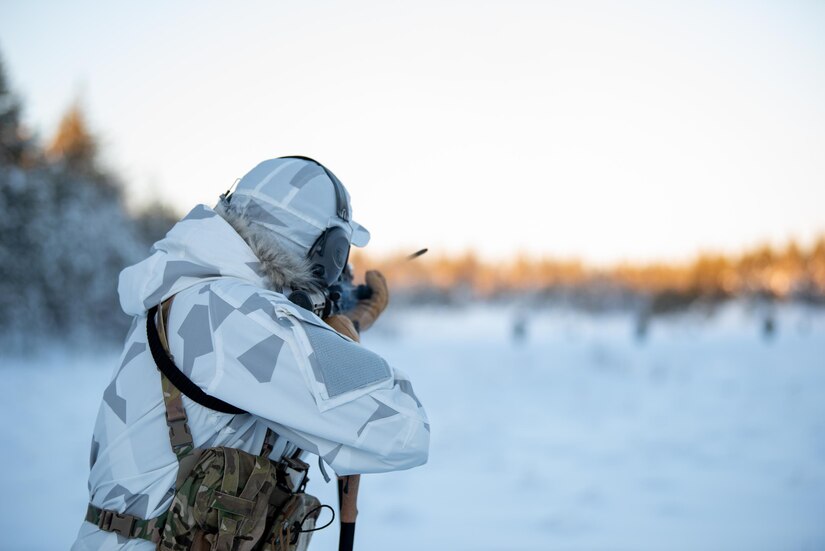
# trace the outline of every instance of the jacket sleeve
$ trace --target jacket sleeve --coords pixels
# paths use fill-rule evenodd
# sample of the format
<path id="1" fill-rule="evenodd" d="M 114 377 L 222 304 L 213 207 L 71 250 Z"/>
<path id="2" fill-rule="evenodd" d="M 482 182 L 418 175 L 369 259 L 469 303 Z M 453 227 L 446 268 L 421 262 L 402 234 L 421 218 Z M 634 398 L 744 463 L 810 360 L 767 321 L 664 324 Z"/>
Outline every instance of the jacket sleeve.
<path id="1" fill-rule="evenodd" d="M 229 314 L 210 312 L 215 367 L 205 392 L 260 417 L 276 431 L 306 450 L 318 454 L 340 475 L 401 470 L 424 464 L 427 460 L 430 430 L 425 411 L 405 374 L 389 366 L 383 358 L 333 331 L 316 317 L 292 307 L 270 302 L 271 307 L 233 309 Z M 216 319 L 226 315 L 218 325 Z"/>

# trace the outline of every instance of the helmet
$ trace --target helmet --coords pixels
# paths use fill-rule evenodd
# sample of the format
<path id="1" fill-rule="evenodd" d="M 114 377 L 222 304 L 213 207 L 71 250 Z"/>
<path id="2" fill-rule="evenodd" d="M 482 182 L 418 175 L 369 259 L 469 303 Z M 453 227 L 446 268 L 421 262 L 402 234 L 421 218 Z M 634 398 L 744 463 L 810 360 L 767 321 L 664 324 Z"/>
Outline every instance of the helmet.
<path id="1" fill-rule="evenodd" d="M 349 194 L 340 181 L 331 171 L 315 160 L 306 157 L 290 156 L 263 161 L 243 177 L 232 194 L 222 196 L 222 200 L 228 202 L 252 223 L 262 226 L 282 237 L 289 248 L 309 258 L 318 276 L 328 285 L 337 279 L 346 265 L 350 244 L 363 248 L 368 242 L 371 235 L 364 227 L 352 220 Z"/>

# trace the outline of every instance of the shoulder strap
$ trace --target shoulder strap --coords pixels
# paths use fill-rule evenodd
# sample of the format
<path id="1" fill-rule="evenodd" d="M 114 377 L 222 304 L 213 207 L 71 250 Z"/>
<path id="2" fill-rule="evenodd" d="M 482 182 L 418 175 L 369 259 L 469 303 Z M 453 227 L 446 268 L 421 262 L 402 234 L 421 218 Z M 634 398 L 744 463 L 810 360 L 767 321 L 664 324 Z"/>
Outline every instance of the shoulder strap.
<path id="1" fill-rule="evenodd" d="M 161 373 L 162 392 L 166 411 L 166 421 L 169 428 L 170 444 L 180 464 L 176 486 L 178 489 L 196 463 L 202 450 L 195 448 L 182 398 L 183 393 L 200 404 L 225 413 L 242 414 L 247 412 L 206 394 L 181 372 L 174 363 L 169 352 L 166 328 L 169 312 L 174 297 L 170 297 L 159 306 L 149 310 L 147 324 L 147 334 L 154 359 Z M 261 452 L 261 457 L 268 457 L 273 448 L 273 442 L 277 435 L 271 428 L 267 428 Z M 183 378 L 183 384 L 188 390 L 181 389 L 172 379 Z M 157 328 L 154 322 L 155 314 L 157 314 Z M 156 356 L 156 350 L 161 351 Z"/>
<path id="2" fill-rule="evenodd" d="M 162 345 L 155 322 L 158 307 L 154 306 L 149 311 L 147 317 L 147 334 L 149 346 L 154 360 L 161 373 L 182 393 L 195 402 L 205 407 L 222 413 L 237 414 L 247 413 L 248 412 L 207 394 L 187 377 L 184 373 L 179 370 Z"/>
<path id="3" fill-rule="evenodd" d="M 161 379 L 166 421 L 169 428 L 170 443 L 179 464 L 175 488 L 179 490 L 201 455 L 203 450 L 195 448 L 182 398 L 184 394 L 194 401 L 206 407 L 223 413 L 242 414 L 247 412 L 206 394 L 177 368 L 169 354 L 165 327 L 172 298 L 161 304 L 161 312 L 158 317 L 158 306 L 150 309 L 147 315 L 147 336 L 152 356 L 161 374 Z M 85 520 L 96 525 L 102 530 L 115 533 L 126 538 L 140 538 L 159 544 L 168 512 L 152 519 L 142 519 L 136 516 L 112 510 L 100 508 L 90 503 L 87 508 Z M 262 454 L 268 455 L 271 450 L 270 429 L 268 429 Z M 161 330 L 160 335 L 156 324 L 156 318 Z"/>

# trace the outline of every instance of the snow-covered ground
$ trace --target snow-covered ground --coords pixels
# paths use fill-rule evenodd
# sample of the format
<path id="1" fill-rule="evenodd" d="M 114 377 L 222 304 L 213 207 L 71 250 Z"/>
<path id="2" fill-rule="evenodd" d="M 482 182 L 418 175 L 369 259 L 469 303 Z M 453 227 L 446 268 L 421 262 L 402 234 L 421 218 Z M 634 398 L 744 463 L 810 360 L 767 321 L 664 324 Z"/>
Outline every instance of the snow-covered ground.
<path id="1" fill-rule="evenodd" d="M 529 315 L 523 342 L 512 340 L 514 311 L 505 307 L 391 312 L 364 342 L 410 374 L 432 424 L 431 458 L 426 466 L 406 472 L 363 477 L 356 550 L 371 550 L 825 550 L 825 312 L 789 306 L 778 311 L 775 336 L 763 339 L 760 319 L 735 304 L 708 318 L 698 313 L 654 322 L 645 342 L 635 339 L 633 318 L 624 314 L 597 316 L 550 310 Z M 49 349 L 27 359 L 1 357 L 0 441 L 5 445 L 0 466 L 0 549 L 67 549 L 85 512 L 89 440 L 100 398 L 117 360 L 118 350 L 94 353 Z M 316 471 L 309 489 L 327 503 L 336 503 L 334 490 Z M 336 550 L 337 529 L 330 528 L 315 535 L 313 550 Z"/>

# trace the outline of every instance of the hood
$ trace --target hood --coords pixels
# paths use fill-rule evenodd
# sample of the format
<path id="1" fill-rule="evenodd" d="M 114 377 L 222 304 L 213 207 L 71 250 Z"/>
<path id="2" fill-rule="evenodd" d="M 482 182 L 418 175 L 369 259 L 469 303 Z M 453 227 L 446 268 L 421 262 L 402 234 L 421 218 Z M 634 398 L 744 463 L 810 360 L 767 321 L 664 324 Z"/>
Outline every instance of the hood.
<path id="1" fill-rule="evenodd" d="M 261 261 L 234 228 L 212 209 L 204 205 L 198 205 L 171 229 L 164 238 L 153 245 L 151 256 L 138 263 L 123 270 L 119 276 L 118 292 L 122 309 L 128 315 L 140 315 L 167 298 L 192 286 L 208 280 L 223 277 L 232 277 L 241 279 L 263 288 L 279 288 L 296 281 L 298 287 L 309 274 L 280 269 L 279 263 L 289 267 L 300 265 L 301 261 L 292 259 L 293 254 L 286 251 L 268 251 Z"/>

